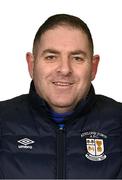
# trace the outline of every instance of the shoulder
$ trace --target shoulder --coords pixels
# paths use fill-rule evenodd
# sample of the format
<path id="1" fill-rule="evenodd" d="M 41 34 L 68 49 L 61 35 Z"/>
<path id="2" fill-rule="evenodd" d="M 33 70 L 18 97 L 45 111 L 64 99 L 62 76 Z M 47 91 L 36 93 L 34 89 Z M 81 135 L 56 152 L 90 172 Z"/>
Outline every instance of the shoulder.
<path id="1" fill-rule="evenodd" d="M 121 102 L 117 102 L 117 101 L 109 97 L 101 95 L 96 95 L 96 105 L 99 110 L 101 109 L 102 112 L 105 112 L 113 114 L 117 113 L 119 113 L 117 114 L 122 116 L 122 103 Z"/>
<path id="2" fill-rule="evenodd" d="M 21 95 L 17 97 L 15 97 L 11 99 L 3 101 L 0 101 L 0 116 L 8 112 L 14 112 L 19 108 L 20 109 L 21 108 L 25 108 L 27 106 L 28 102 L 28 94 L 24 94 L 26 95 Z"/>
<path id="3" fill-rule="evenodd" d="M 121 108 L 122 104 L 122 103 L 115 100 L 109 97 L 102 95 L 96 95 L 97 102 L 98 101 L 102 103 L 106 103 L 111 105 L 120 106 Z"/>

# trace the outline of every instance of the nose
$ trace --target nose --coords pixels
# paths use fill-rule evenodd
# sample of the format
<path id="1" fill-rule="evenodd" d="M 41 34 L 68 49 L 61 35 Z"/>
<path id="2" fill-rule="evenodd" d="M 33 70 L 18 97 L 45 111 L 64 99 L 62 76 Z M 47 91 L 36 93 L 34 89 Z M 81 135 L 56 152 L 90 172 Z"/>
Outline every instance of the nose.
<path id="1" fill-rule="evenodd" d="M 70 59 L 65 57 L 66 58 L 61 58 L 59 65 L 57 69 L 57 72 L 61 73 L 61 74 L 66 76 L 72 73 L 72 69 Z"/>

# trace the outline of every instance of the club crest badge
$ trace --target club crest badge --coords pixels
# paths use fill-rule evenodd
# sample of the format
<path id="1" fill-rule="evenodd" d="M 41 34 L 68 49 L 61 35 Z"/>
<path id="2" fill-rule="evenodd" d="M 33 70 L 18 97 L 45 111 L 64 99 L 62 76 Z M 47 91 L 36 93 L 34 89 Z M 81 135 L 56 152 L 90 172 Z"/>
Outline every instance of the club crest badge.
<path id="1" fill-rule="evenodd" d="M 100 161 L 105 159 L 106 157 L 106 155 L 104 153 L 104 144 L 103 139 L 99 139 L 87 138 L 86 140 L 87 152 L 86 156 L 89 160 L 96 161 Z"/>
<path id="2" fill-rule="evenodd" d="M 106 159 L 107 156 L 105 154 L 105 146 L 107 138 L 108 137 L 104 134 L 99 132 L 89 131 L 87 132 L 83 132 L 81 133 L 81 137 L 86 146 L 85 149 L 85 154 L 83 154 L 87 157 L 86 158 L 92 161 L 101 161 L 105 159 Z"/>

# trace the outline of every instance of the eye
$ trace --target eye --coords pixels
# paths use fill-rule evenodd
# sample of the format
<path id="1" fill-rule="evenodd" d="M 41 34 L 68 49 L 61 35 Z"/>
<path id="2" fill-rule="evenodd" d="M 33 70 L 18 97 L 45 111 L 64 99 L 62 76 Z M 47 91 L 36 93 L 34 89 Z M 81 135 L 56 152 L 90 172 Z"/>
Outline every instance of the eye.
<path id="1" fill-rule="evenodd" d="M 74 60 L 78 62 L 83 62 L 85 59 L 83 57 L 79 56 L 74 56 L 73 59 Z"/>
<path id="2" fill-rule="evenodd" d="M 54 55 L 48 55 L 44 58 L 47 60 L 52 61 L 52 60 L 56 60 L 57 57 Z"/>

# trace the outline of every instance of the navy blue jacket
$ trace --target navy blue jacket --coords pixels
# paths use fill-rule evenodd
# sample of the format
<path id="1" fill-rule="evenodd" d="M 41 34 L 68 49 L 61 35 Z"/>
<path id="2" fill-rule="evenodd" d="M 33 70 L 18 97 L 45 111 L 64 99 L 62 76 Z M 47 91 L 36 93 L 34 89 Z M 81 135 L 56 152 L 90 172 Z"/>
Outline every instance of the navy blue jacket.
<path id="1" fill-rule="evenodd" d="M 59 128 L 58 124 L 52 120 L 46 104 L 36 93 L 32 82 L 29 94 L 20 96 L 0 103 L 0 178 L 5 179 L 59 179 L 118 179 L 122 179 L 122 104 L 115 101 L 107 97 L 95 94 L 93 86 L 92 85 L 87 99 L 78 103 L 77 107 L 74 109 L 74 113 L 65 119 L 64 124 L 64 128 Z"/>

